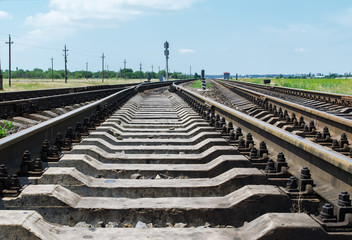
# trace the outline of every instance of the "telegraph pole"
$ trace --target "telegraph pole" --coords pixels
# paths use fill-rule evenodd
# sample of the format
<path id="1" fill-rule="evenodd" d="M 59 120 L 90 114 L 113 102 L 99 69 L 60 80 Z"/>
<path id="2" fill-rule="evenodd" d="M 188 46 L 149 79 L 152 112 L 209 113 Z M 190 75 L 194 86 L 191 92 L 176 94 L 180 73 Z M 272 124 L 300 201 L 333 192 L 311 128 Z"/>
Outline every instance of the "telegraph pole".
<path id="1" fill-rule="evenodd" d="M 104 52 L 101 57 L 102 59 L 102 82 L 104 82 L 104 58 L 105 60 Z"/>
<path id="2" fill-rule="evenodd" d="M 126 80 L 126 64 L 127 62 L 125 58 L 124 63 L 124 80 Z"/>
<path id="3" fill-rule="evenodd" d="M 63 57 L 64 55 L 65 63 L 65 83 L 67 83 L 67 59 L 68 53 L 66 52 L 70 51 L 66 48 L 66 44 L 65 44 L 63 52 L 64 52 Z"/>
<path id="4" fill-rule="evenodd" d="M 152 64 L 151 68 L 152 66 L 152 74 L 153 72 L 153 68 L 154 66 Z"/>
<path id="5" fill-rule="evenodd" d="M 3 77 L 1 67 L 1 60 L 0 62 L 0 90 L 3 90 Z"/>
<path id="6" fill-rule="evenodd" d="M 192 69 L 190 65 L 190 75 L 192 75 Z"/>
<path id="7" fill-rule="evenodd" d="M 11 37 L 9 33 L 9 41 L 4 43 L 9 44 L 9 87 L 11 87 L 11 44 L 13 44 L 13 41 L 11 41 Z"/>
<path id="8" fill-rule="evenodd" d="M 169 49 L 169 43 L 166 41 L 164 44 L 164 49 L 165 47 L 164 54 L 166 57 L 166 81 L 168 81 L 168 66 L 169 52 L 168 47 Z"/>
<path id="9" fill-rule="evenodd" d="M 142 79 L 142 63 L 140 63 L 140 82 Z"/>
<path id="10" fill-rule="evenodd" d="M 88 72 L 88 62 L 86 62 L 86 72 Z"/>
<path id="11" fill-rule="evenodd" d="M 53 67 L 53 60 L 54 60 L 52 56 L 51 59 L 51 71 L 52 75 L 51 73 L 52 77 L 52 82 L 54 80 Z"/>

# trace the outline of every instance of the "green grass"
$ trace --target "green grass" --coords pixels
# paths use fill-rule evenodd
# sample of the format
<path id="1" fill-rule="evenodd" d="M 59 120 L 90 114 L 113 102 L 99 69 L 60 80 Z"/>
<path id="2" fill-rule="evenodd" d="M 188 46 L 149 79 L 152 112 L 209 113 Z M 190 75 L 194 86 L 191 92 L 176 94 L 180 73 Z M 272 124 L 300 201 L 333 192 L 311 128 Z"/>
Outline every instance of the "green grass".
<path id="1" fill-rule="evenodd" d="M 138 79 L 132 79 L 128 80 L 120 79 L 104 79 L 103 83 L 101 79 L 68 79 L 67 83 L 64 82 L 64 79 L 56 79 L 53 81 L 50 79 L 11 79 L 11 89 L 8 84 L 8 79 L 3 79 L 3 84 L 4 90 L 0 92 L 16 91 L 35 90 L 39 89 L 58 88 L 75 87 L 79 87 L 97 85 L 106 85 L 135 83 L 139 83 L 141 81 Z M 151 81 L 158 81 L 156 78 Z M 143 82 L 146 79 L 142 79 Z"/>
<path id="2" fill-rule="evenodd" d="M 352 79 L 271 79 L 271 86 L 280 86 L 294 88 L 310 90 L 327 92 L 345 94 L 352 95 Z M 238 79 L 240 81 L 263 84 L 263 79 Z"/>
<path id="3" fill-rule="evenodd" d="M 16 132 L 16 129 L 15 131 L 14 126 L 12 122 L 11 121 L 9 122 L 5 120 L 2 127 L 1 125 L 0 128 L 0 138 L 6 137 L 11 131 L 14 132 Z"/>
<path id="4" fill-rule="evenodd" d="M 202 82 L 201 80 L 197 80 L 190 85 L 189 86 L 193 88 L 202 88 Z M 212 85 L 211 83 L 206 82 L 206 88 L 210 88 Z"/>

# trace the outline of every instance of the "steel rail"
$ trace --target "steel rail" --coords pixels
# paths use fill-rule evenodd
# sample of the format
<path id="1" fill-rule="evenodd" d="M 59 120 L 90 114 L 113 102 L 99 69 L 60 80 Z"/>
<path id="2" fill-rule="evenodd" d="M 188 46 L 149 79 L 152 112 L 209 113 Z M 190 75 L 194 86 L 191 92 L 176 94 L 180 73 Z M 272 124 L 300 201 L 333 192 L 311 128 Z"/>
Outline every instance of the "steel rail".
<path id="1" fill-rule="evenodd" d="M 305 97 L 303 98 L 311 99 L 334 104 L 348 106 L 352 106 L 352 97 L 351 95 L 332 93 L 318 91 L 301 89 L 277 86 L 270 86 L 259 84 L 243 82 L 227 80 L 221 80 L 225 82 L 241 85 L 244 86 L 251 86 L 256 88 L 265 89 L 270 91 L 274 91 L 300 97 Z"/>
<path id="2" fill-rule="evenodd" d="M 289 173 L 299 178 L 301 167 L 308 167 L 311 171 L 313 179 L 316 185 L 313 190 L 328 201 L 337 201 L 338 192 L 345 191 L 352 192 L 352 159 L 334 151 L 326 147 L 321 146 L 303 138 L 252 117 L 233 109 L 179 86 L 172 85 L 180 94 L 191 98 L 198 102 L 211 108 L 215 113 L 225 117 L 227 122 L 232 122 L 234 126 L 242 128 L 243 131 L 252 134 L 257 143 L 260 141 L 265 141 L 271 154 L 281 152 L 285 153 L 289 167 Z"/>
<path id="3" fill-rule="evenodd" d="M 110 94 L 120 91 L 127 87 L 115 87 L 117 88 L 112 88 L 79 92 L 59 94 L 33 98 L 0 102 L 0 117 L 5 118 L 15 116 L 20 116 L 27 113 L 33 113 L 37 111 L 47 110 L 47 109 L 60 107 L 94 100 L 105 97 Z"/>
<path id="4" fill-rule="evenodd" d="M 84 117 L 94 114 L 104 105 L 112 102 L 121 100 L 122 98 L 133 94 L 135 87 L 131 87 L 99 100 L 95 102 L 74 110 L 24 130 L 6 137 L 7 138 L 0 139 L 0 157 L 1 155 L 0 163 L 6 165 L 9 173 L 17 173 L 21 168 L 22 159 L 24 151 L 29 150 L 34 154 L 39 153 L 42 147 L 42 142 L 46 139 L 53 144 L 55 140 L 57 132 L 65 132 L 68 127 L 75 126 L 76 122 L 83 121 Z"/>
<path id="5" fill-rule="evenodd" d="M 46 96 L 63 94 L 74 93 L 90 91 L 108 89 L 114 88 L 129 87 L 138 85 L 140 83 L 134 83 L 130 84 L 119 84 L 109 85 L 87 86 L 83 87 L 67 88 L 61 88 L 45 89 L 31 90 L 25 91 L 3 92 L 0 93 L 0 102 L 5 101 L 17 100 L 24 99 L 42 97 Z"/>
<path id="6" fill-rule="evenodd" d="M 41 150 L 43 141 L 47 139 L 50 143 L 54 143 L 58 132 L 65 133 L 68 127 L 74 127 L 77 122 L 83 122 L 84 118 L 96 113 L 104 106 L 109 105 L 113 107 L 120 102 L 130 97 L 139 92 L 149 89 L 157 88 L 171 85 L 174 81 L 167 81 L 169 82 L 151 83 L 143 83 L 136 86 L 130 87 L 89 104 L 44 122 L 19 132 L 0 139 L 0 164 L 4 164 L 10 174 L 18 173 L 21 168 L 22 160 L 24 151 L 30 150 L 33 156 L 38 155 Z M 194 79 L 189 79 L 187 80 L 178 80 L 175 82 L 183 83 Z"/>
<path id="7" fill-rule="evenodd" d="M 308 107 L 307 107 L 294 103 L 275 97 L 262 93 L 257 92 L 252 90 L 226 83 L 217 81 L 218 82 L 228 88 L 232 91 L 236 93 L 244 93 L 251 96 L 258 102 L 266 102 L 269 104 L 276 105 L 278 110 L 280 106 L 283 110 L 287 110 L 290 114 L 295 113 L 296 117 L 304 116 L 305 121 L 313 121 L 318 128 L 322 129 L 327 126 L 332 134 L 337 138 L 343 133 L 345 133 L 349 139 L 352 139 L 352 120 L 351 120 L 331 114 Z"/>

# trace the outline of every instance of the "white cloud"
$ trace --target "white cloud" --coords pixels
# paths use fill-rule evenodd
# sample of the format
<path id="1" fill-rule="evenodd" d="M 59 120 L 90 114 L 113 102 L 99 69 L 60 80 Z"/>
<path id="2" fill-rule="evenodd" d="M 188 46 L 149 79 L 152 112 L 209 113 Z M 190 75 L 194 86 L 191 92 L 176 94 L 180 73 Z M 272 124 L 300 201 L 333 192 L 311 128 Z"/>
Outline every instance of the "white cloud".
<path id="1" fill-rule="evenodd" d="M 191 49 L 179 49 L 178 52 L 180 54 L 195 53 L 195 50 Z"/>
<path id="2" fill-rule="evenodd" d="M 200 0 L 117 0 L 55 0 L 50 0 L 50 6 L 51 10 L 46 13 L 39 13 L 33 16 L 28 16 L 25 22 L 28 25 L 36 27 L 54 27 L 58 26 L 63 27 L 95 27 L 102 26 L 102 24 L 111 23 L 115 24 L 132 19 L 138 16 L 168 11 L 178 11 L 189 8 L 193 4 Z"/>
<path id="3" fill-rule="evenodd" d="M 0 19 L 12 19 L 12 16 L 6 12 L 0 10 Z"/>
<path id="4" fill-rule="evenodd" d="M 295 48 L 294 51 L 300 53 L 306 52 L 306 49 L 302 48 Z"/>

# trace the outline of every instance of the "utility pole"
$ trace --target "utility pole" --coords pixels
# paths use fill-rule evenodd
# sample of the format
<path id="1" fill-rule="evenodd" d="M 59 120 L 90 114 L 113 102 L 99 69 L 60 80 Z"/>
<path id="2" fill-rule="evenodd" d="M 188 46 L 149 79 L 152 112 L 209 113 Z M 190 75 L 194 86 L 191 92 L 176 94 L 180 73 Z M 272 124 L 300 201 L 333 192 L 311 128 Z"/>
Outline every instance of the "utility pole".
<path id="1" fill-rule="evenodd" d="M 104 52 L 101 57 L 102 59 L 102 82 L 104 82 L 104 58 L 105 60 Z"/>
<path id="2" fill-rule="evenodd" d="M 152 66 L 152 74 L 153 72 L 153 68 L 154 66 L 152 64 L 151 68 Z"/>
<path id="3" fill-rule="evenodd" d="M 53 67 L 53 60 L 54 60 L 52 56 L 51 59 L 51 71 L 52 75 L 51 73 L 52 77 L 52 82 L 54 80 Z"/>
<path id="4" fill-rule="evenodd" d="M 169 49 L 169 43 L 166 41 L 164 44 L 164 49 L 165 47 L 164 54 L 166 57 L 166 81 L 168 81 L 168 66 L 169 52 L 168 47 Z"/>
<path id="5" fill-rule="evenodd" d="M 3 90 L 3 77 L 1 67 L 1 60 L 0 62 L 0 90 Z"/>
<path id="6" fill-rule="evenodd" d="M 64 55 L 65 65 L 65 83 L 67 83 L 67 59 L 68 53 L 66 52 L 70 51 L 66 48 L 66 44 L 65 44 L 63 52 L 64 52 L 63 57 Z"/>
<path id="7" fill-rule="evenodd" d="M 124 80 L 126 80 L 126 63 L 127 63 L 125 58 L 124 63 Z"/>
<path id="8" fill-rule="evenodd" d="M 88 72 L 88 62 L 86 62 L 86 72 Z"/>
<path id="9" fill-rule="evenodd" d="M 158 70 L 160 73 L 160 66 L 158 66 Z"/>
<path id="10" fill-rule="evenodd" d="M 140 82 L 142 79 L 142 63 L 140 63 Z"/>
<path id="11" fill-rule="evenodd" d="M 190 75 L 192 75 L 192 69 L 190 65 Z"/>
<path id="12" fill-rule="evenodd" d="M 4 43 L 9 44 L 9 87 L 11 87 L 11 44 L 13 44 L 13 41 L 11 41 L 11 37 L 9 33 L 9 41 Z"/>

